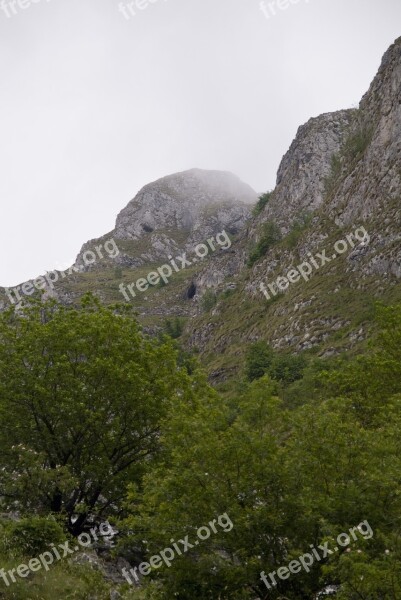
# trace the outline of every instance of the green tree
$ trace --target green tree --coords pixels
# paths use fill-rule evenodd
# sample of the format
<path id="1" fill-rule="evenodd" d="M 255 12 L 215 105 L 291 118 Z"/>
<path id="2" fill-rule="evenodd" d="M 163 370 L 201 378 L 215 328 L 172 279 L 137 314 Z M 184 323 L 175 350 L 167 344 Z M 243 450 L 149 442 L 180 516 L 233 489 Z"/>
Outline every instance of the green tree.
<path id="1" fill-rule="evenodd" d="M 307 364 L 306 358 L 302 355 L 298 355 L 282 354 L 276 353 L 273 358 L 266 372 L 275 380 L 287 384 L 292 383 L 302 378 L 304 370 Z"/>
<path id="2" fill-rule="evenodd" d="M 263 379 L 253 383 L 234 411 L 230 403 L 223 402 L 212 390 L 195 403 L 180 402 L 167 422 L 163 437 L 164 441 L 160 462 L 146 478 L 144 496 L 139 495 L 137 487 L 131 489 L 129 500 L 132 516 L 126 521 L 126 527 L 135 534 L 129 543 L 142 546 L 143 554 L 150 556 L 170 544 L 171 538 L 194 538 L 194 530 L 227 512 L 235 527 L 229 532 L 219 531 L 182 556 L 176 558 L 170 569 L 158 569 L 153 576 L 163 584 L 159 594 L 152 597 L 166 599 L 176 596 L 185 600 L 196 598 L 244 599 L 261 598 L 267 594 L 259 580 L 260 554 L 270 561 L 273 555 L 283 558 L 280 539 L 284 519 L 291 523 L 291 516 L 282 514 L 283 501 L 281 494 L 285 473 L 280 455 L 280 442 L 286 429 L 286 415 L 278 399 L 272 395 L 273 387 L 268 380 Z"/>
<path id="3" fill-rule="evenodd" d="M 167 319 L 165 325 L 165 330 L 167 334 L 173 339 L 178 339 L 182 334 L 184 330 L 185 323 L 184 319 L 176 316 L 172 319 Z"/>
<path id="4" fill-rule="evenodd" d="M 355 409 L 365 421 L 366 425 L 371 424 L 382 418 L 382 411 L 394 396 L 401 393 L 401 305 L 386 307 L 377 303 L 376 310 L 376 320 L 379 326 L 379 333 L 370 343 L 370 351 L 351 362 L 340 361 L 335 372 L 327 375 L 327 380 L 330 384 L 333 394 L 346 396 L 352 398 Z"/>
<path id="5" fill-rule="evenodd" d="M 60 306 L 54 302 L 30 305 L 20 312 L 13 308 L 0 315 L 0 408 L 1 426 L 0 433 L 1 461 L 0 488 L 5 504 L 10 507 L 16 504 L 30 510 L 66 514 L 70 530 L 74 533 L 81 531 L 90 515 L 101 515 L 115 507 L 124 496 L 127 482 L 140 481 L 146 465 L 158 448 L 161 421 L 174 401 L 188 384 L 186 372 L 176 366 L 176 354 L 169 342 L 160 343 L 148 340 L 140 332 L 137 322 L 123 307 L 102 308 L 93 298 L 86 297 L 81 310 Z"/>
<path id="6" fill-rule="evenodd" d="M 248 381 L 252 382 L 253 380 L 261 378 L 265 374 L 272 363 L 274 356 L 274 352 L 270 345 L 262 340 L 251 345 L 247 351 L 245 361 L 245 374 Z"/>
<path id="7" fill-rule="evenodd" d="M 249 382 L 262 377 L 267 373 L 274 380 L 278 381 L 287 385 L 296 381 L 302 378 L 307 362 L 304 356 L 300 355 L 292 355 L 275 352 L 267 342 L 263 341 L 258 341 L 250 346 L 247 352 L 245 362 L 245 373 Z"/>
<path id="8" fill-rule="evenodd" d="M 339 586 L 338 597 L 345 600 L 398 600 L 400 592 L 401 481 L 399 475 L 401 468 L 401 382 L 400 374 L 401 308 L 379 309 L 380 334 L 370 355 L 340 366 L 336 375 L 332 375 L 310 400 L 288 410 L 275 395 L 276 385 L 266 376 L 253 382 L 239 398 L 223 400 L 211 392 L 195 402 L 179 401 L 164 424 L 162 450 L 154 467 L 146 477 L 143 493 L 133 486 L 129 496 L 130 512 L 127 527 L 135 531 L 134 539 L 148 557 L 169 544 L 172 537 L 192 536 L 197 528 L 226 511 L 234 524 L 233 531 L 213 536 L 183 556 L 177 557 L 169 569 L 158 569 L 153 575 L 159 586 L 152 598 L 166 599 L 175 596 L 187 600 L 194 597 L 245 600 L 269 598 L 295 600 L 314 598 L 327 585 Z M 326 541 L 335 546 L 336 536 L 367 520 L 374 533 L 372 539 L 362 539 L 314 564 L 309 573 L 302 571 L 268 591 L 260 579 L 260 571 L 273 572 Z"/>

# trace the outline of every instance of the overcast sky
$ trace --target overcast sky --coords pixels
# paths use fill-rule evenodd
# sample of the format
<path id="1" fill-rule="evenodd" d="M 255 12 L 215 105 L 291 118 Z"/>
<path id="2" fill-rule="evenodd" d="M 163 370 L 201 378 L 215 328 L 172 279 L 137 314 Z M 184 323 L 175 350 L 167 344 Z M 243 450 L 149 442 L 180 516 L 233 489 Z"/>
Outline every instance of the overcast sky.
<path id="1" fill-rule="evenodd" d="M 260 192 L 274 187 L 276 171 L 299 126 L 313 116 L 357 105 L 378 69 L 383 53 L 401 32 L 401 1 L 393 0 L 304 0 L 265 16 L 256 0 L 136 0 L 142 9 L 134 8 L 135 16 L 130 14 L 126 0 L 19 0 L 14 15 L 8 0 L 2 0 L 0 15 L 0 142 L 2 218 L 0 222 L 0 285 L 12 286 L 49 270 L 70 266 L 83 243 L 112 230 L 117 214 L 142 186 L 162 176 L 194 167 L 232 171 Z"/>

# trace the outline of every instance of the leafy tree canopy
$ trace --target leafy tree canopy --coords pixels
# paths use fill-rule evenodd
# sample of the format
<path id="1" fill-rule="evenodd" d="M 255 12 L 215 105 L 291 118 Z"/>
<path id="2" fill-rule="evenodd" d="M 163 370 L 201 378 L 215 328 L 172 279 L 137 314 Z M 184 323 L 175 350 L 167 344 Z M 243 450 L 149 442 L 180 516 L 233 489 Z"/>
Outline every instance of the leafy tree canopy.
<path id="1" fill-rule="evenodd" d="M 157 450 L 161 421 L 175 401 L 192 393 L 186 371 L 178 368 L 175 351 L 167 340 L 162 343 L 150 340 L 142 335 L 135 319 L 121 307 L 104 308 L 92 297 L 86 297 L 80 310 L 63 307 L 56 303 L 33 303 L 22 310 L 11 309 L 0 315 L 0 458 L 1 463 L 0 488 L 7 507 L 21 507 L 33 511 L 65 512 L 71 531 L 79 532 L 90 515 L 100 515 L 116 506 L 124 496 L 127 482 L 140 481 L 146 465 Z"/>

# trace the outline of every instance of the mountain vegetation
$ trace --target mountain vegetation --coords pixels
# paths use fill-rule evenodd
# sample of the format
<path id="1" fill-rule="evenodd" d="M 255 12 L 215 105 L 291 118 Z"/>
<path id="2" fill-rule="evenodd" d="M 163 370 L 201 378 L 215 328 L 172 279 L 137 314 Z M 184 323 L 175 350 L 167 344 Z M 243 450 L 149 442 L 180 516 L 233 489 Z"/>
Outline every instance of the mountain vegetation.
<path id="1" fill-rule="evenodd" d="M 283 600 L 399 600 L 401 596 L 401 207 L 401 37 L 387 50 L 378 73 L 358 108 L 322 115 L 301 126 L 278 171 L 276 189 L 260 195 L 230 173 L 195 169 L 169 176 L 145 186 L 117 217 L 115 229 L 99 241 L 113 240 L 113 253 L 87 266 L 82 257 L 100 240 L 85 243 L 69 276 L 12 305 L 5 290 L 0 296 L 0 598 L 7 600 Z M 329 263 L 267 300 L 260 288 L 324 251 Z M 126 302 L 119 291 L 182 254 L 192 261 L 187 266 Z M 367 237 L 334 257 L 331 249 L 361 227 Z M 224 234 L 224 241 L 203 259 L 194 261 L 194 247 Z M 45 568 L 38 557 L 68 546 L 72 549 Z M 286 567 L 309 555 L 313 562 L 295 573 Z M 92 536 L 105 524 L 110 535 Z M 266 575 L 274 573 L 276 581 L 267 587 Z M 326 549 L 315 561 L 317 548 Z M 90 545 L 80 543 L 92 535 Z"/>

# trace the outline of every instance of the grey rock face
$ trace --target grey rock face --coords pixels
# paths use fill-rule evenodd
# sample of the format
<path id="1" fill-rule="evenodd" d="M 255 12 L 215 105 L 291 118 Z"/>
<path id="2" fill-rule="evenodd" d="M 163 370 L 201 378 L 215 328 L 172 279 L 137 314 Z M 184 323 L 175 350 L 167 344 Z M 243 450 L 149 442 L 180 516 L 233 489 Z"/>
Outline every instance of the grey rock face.
<path id="1" fill-rule="evenodd" d="M 119 239 L 139 239 L 152 233 L 172 229 L 186 231 L 193 237 L 208 224 L 210 233 L 216 225 L 240 230 L 249 214 L 249 205 L 255 202 L 257 197 L 256 192 L 249 186 L 230 173 L 195 169 L 165 177 L 144 187 L 118 216 L 115 229 L 115 237 Z"/>
<path id="2" fill-rule="evenodd" d="M 381 66 L 368 91 L 361 101 L 358 117 L 351 129 L 351 136 L 365 136 L 367 142 L 356 159 L 348 164 L 343 164 L 343 173 L 334 195 L 329 200 L 327 213 L 342 228 L 365 222 L 370 229 L 371 241 L 366 252 L 366 260 L 362 266 L 356 263 L 364 275 L 383 276 L 392 275 L 400 279 L 401 239 L 400 228 L 401 218 L 401 37 L 384 54 Z"/>
<path id="3" fill-rule="evenodd" d="M 401 37 L 386 52 L 377 75 L 357 110 L 352 109 L 324 115 L 311 120 L 300 128 L 294 141 L 279 167 L 276 187 L 263 211 L 250 221 L 233 253 L 227 253 L 222 264 L 213 259 L 198 277 L 198 293 L 202 294 L 202 288 L 215 287 L 220 290 L 242 272 L 250 250 L 263 235 L 263 224 L 269 220 L 276 221 L 284 237 L 303 213 L 310 212 L 312 219 L 293 246 L 286 244 L 271 248 L 253 267 L 251 275 L 242 282 L 244 296 L 257 301 L 261 297 L 260 284 L 273 281 L 307 258 L 308 254 L 330 248 L 334 242 L 363 226 L 369 234 L 369 243 L 356 246 L 345 258 L 344 262 L 333 262 L 326 272 L 337 283 L 332 296 L 344 288 L 343 277 L 347 278 L 346 286 L 356 294 L 366 292 L 380 298 L 397 285 L 401 276 Z M 267 309 L 271 321 L 277 324 L 269 333 L 269 341 L 276 348 L 287 347 L 299 351 L 319 345 L 333 332 L 344 330 L 351 325 L 346 310 L 331 318 L 331 296 L 325 293 L 325 280 L 315 280 L 313 284 L 292 288 L 296 306 L 285 303 L 285 297 Z M 209 322 L 205 320 L 192 329 L 190 343 L 201 349 L 224 351 L 233 342 L 217 321 Z M 351 347 L 366 338 L 366 331 L 351 331 L 346 346 Z M 253 332 L 243 327 L 242 341 L 258 339 Z M 310 307 L 312 288 L 320 300 Z M 326 355 L 337 352 L 331 349 Z M 320 313 L 321 319 L 314 318 Z"/>
<path id="4" fill-rule="evenodd" d="M 384 54 L 381 66 L 368 91 L 361 101 L 359 110 L 348 110 L 326 114 L 311 120 L 299 129 L 296 138 L 282 161 L 278 171 L 276 187 L 269 202 L 260 216 L 250 224 L 249 237 L 257 241 L 261 234 L 261 224 L 269 219 L 275 221 L 285 235 L 303 211 L 314 214 L 307 242 L 299 248 L 302 256 L 320 246 L 324 241 L 321 225 L 328 215 L 332 229 L 349 230 L 365 224 L 371 237 L 369 247 L 355 250 L 349 257 L 347 271 L 359 271 L 362 276 L 391 274 L 401 278 L 400 258 L 401 190 L 401 37 Z M 256 294 L 261 279 L 270 277 L 282 261 L 283 256 L 277 257 L 272 251 L 263 263 L 259 263 L 254 270 L 255 279 L 248 285 L 248 291 Z M 340 158 L 340 166 L 333 190 L 327 191 L 326 180 L 332 173 L 332 158 L 336 155 Z M 288 253 L 286 262 L 291 261 L 292 256 Z"/>
<path id="5" fill-rule="evenodd" d="M 332 294 L 324 294 L 325 278 L 294 288 L 293 305 L 286 305 L 285 296 L 265 309 L 272 323 L 268 336 L 272 346 L 300 351 L 319 345 L 333 332 L 340 332 L 350 326 L 349 315 L 337 307 L 334 315 L 330 316 L 333 297 L 347 289 L 362 294 L 366 290 L 375 295 L 400 283 L 401 274 L 401 37 L 386 52 L 377 75 L 357 110 L 343 110 L 313 118 L 301 127 L 278 169 L 277 184 L 269 202 L 258 216 L 252 218 L 251 211 L 258 194 L 230 173 L 194 169 L 165 177 L 144 187 L 117 217 L 116 228 L 103 239 L 114 237 L 122 252 L 109 266 L 133 270 L 147 263 L 165 264 L 169 256 L 189 251 L 224 229 L 232 237 L 237 234 L 231 248 L 214 252 L 183 283 L 184 291 L 171 298 L 169 288 L 156 293 L 160 303 L 147 308 L 145 295 L 141 315 L 162 317 L 178 315 L 190 317 L 187 327 L 188 346 L 210 353 L 223 353 L 232 341 L 222 308 L 226 295 L 222 294 L 212 312 L 202 316 L 200 298 L 210 287 L 220 292 L 237 291 L 238 323 L 242 316 L 242 303 L 261 301 L 260 283 L 272 281 L 306 259 L 308 254 L 331 248 L 331 244 L 363 225 L 370 235 L 369 245 L 357 246 L 340 261 L 327 266 L 326 272 L 334 281 Z M 293 245 L 284 243 L 274 246 L 248 270 L 246 266 L 249 253 L 262 234 L 264 222 L 274 220 L 285 236 L 301 215 L 309 212 L 312 216 Z M 242 330 L 237 322 L 234 343 L 247 343 L 260 338 L 257 328 L 244 324 Z M 354 330 L 349 334 L 349 347 L 363 339 L 366 331 Z M 62 301 L 72 301 L 75 293 L 72 285 L 63 291 Z M 104 274 L 118 286 L 120 275 L 113 276 Z M 329 356 L 336 351 L 330 342 L 325 355 Z M 94 240 L 83 247 L 81 253 L 97 244 Z M 106 269 L 102 262 L 86 269 Z M 68 285 L 79 277 L 70 276 Z M 167 307 L 162 304 L 167 297 L 170 301 Z M 334 170 L 332 158 L 338 156 Z"/>
<path id="6" fill-rule="evenodd" d="M 251 206 L 257 201 L 257 193 L 233 174 L 227 172 L 193 169 L 180 173 L 170 175 L 145 186 L 117 217 L 115 229 L 107 236 L 120 240 L 136 243 L 135 254 L 122 252 L 114 262 L 125 267 L 137 267 L 147 262 L 166 261 L 169 255 L 177 255 L 178 250 L 189 250 L 198 244 L 224 230 L 231 235 L 239 233 L 244 227 L 251 214 Z M 84 245 L 75 264 L 83 264 L 82 257 L 84 251 L 95 245 L 96 239 Z M 95 265 L 84 270 L 97 269 L 100 265 Z"/>
<path id="7" fill-rule="evenodd" d="M 349 132 L 353 117 L 354 110 L 345 110 L 332 113 L 328 113 L 312 119 L 298 129 L 297 135 L 290 148 L 283 158 L 279 167 L 277 177 L 277 185 L 268 204 L 260 215 L 249 223 L 249 229 L 243 231 L 243 238 L 256 241 L 260 238 L 261 226 L 264 222 L 271 220 L 278 224 L 284 236 L 288 232 L 294 222 L 303 214 L 316 211 L 324 203 L 325 187 L 325 179 L 330 174 L 332 158 L 340 149 Z M 240 272 L 246 263 L 246 254 L 238 248 L 235 253 L 227 256 L 223 267 L 218 269 L 219 277 L 215 273 L 216 269 L 215 260 L 208 265 L 198 280 L 198 290 L 201 294 L 203 289 L 220 284 L 223 278 L 221 273 L 226 271 L 227 277 Z M 268 263 L 262 266 L 263 276 L 265 277 L 278 266 L 279 260 L 269 255 Z M 257 277 L 246 287 L 252 295 L 259 294 L 259 281 Z"/>
<path id="8" fill-rule="evenodd" d="M 258 225 L 262 222 L 272 219 L 280 226 L 285 234 L 302 212 L 314 211 L 322 205 L 324 198 L 325 179 L 330 173 L 332 156 L 338 152 L 352 122 L 353 110 L 344 110 L 333 113 L 328 113 L 312 119 L 299 128 L 295 139 L 280 164 L 277 175 L 277 184 L 272 197 L 258 221 Z"/>
<path id="9" fill-rule="evenodd" d="M 399 38 L 384 55 L 380 69 L 360 104 L 359 116 L 353 126 L 351 133 L 356 136 L 360 132 L 368 134 L 371 138 L 362 159 L 351 165 L 344 165 L 346 176 L 330 203 L 330 214 L 334 216 L 338 224 L 342 225 L 354 222 L 358 219 L 370 219 L 380 212 L 394 222 L 394 218 L 400 222 L 400 211 L 390 214 L 391 208 L 393 208 L 400 196 L 401 180 L 401 38 Z"/>

